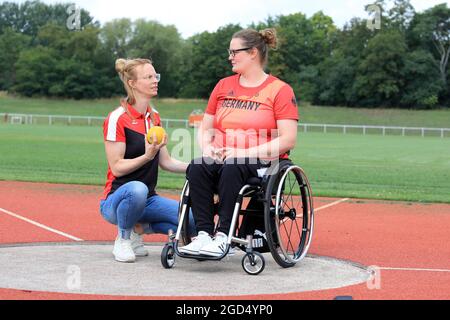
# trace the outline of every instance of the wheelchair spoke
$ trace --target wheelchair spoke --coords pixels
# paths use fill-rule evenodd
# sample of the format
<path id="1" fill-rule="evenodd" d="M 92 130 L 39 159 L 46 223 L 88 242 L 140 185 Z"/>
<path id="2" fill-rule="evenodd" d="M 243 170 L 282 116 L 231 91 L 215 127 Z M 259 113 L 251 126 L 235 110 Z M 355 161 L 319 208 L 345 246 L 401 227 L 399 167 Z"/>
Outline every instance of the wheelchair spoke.
<path id="1" fill-rule="evenodd" d="M 292 202 L 293 204 L 293 200 L 292 196 L 293 198 L 293 193 L 292 191 L 294 186 L 291 182 L 291 177 L 292 176 L 288 175 L 288 178 L 290 185 L 291 188 L 289 194 Z M 288 197 L 289 199 L 289 196 Z"/>
<path id="2" fill-rule="evenodd" d="M 291 178 L 291 174 L 288 174 L 284 182 L 286 184 L 287 181 L 287 187 L 285 191 L 289 190 L 289 192 L 281 194 L 280 205 L 280 210 L 282 209 L 284 213 L 288 212 L 290 215 L 284 217 L 280 222 L 280 228 L 282 224 L 284 230 L 283 234 L 286 239 L 283 239 L 283 243 L 286 249 L 286 254 L 290 256 L 294 259 L 298 256 L 298 249 L 296 249 L 297 237 L 300 239 L 301 237 L 301 233 L 296 220 L 297 218 L 296 216 L 294 220 L 292 216 L 291 216 L 293 210 L 295 210 L 295 214 L 300 211 L 298 207 L 300 206 L 301 200 L 296 198 L 295 192 L 300 193 L 300 190 L 297 190 L 296 185 L 298 181 L 296 177 Z M 291 220 L 291 224 L 289 227 L 285 225 Z M 293 223 L 295 223 L 295 227 L 294 229 Z M 293 234 L 296 230 L 297 234 Z"/>
<path id="3" fill-rule="evenodd" d="M 302 242 L 302 238 L 301 237 L 302 233 L 299 228 L 297 221 L 295 219 L 294 223 L 295 222 L 298 234 L 299 234 L 299 247 L 301 243 Z M 299 252 L 296 252 L 294 257 L 296 258 L 298 256 Z"/>
<path id="4" fill-rule="evenodd" d="M 291 246 L 293 252 L 295 251 L 291 240 L 293 225 L 292 221 L 291 223 L 290 230 L 288 238 L 289 240 L 289 242 Z M 289 249 L 288 252 L 289 254 Z"/>
<path id="5" fill-rule="evenodd" d="M 290 191 L 287 197 L 287 201 L 285 201 L 285 203 L 287 207 L 288 210 L 286 211 L 290 211 L 291 209 L 295 209 L 297 208 L 293 190 L 298 181 L 297 181 L 296 177 L 294 181 L 295 182 L 291 182 L 291 175 L 288 175 L 288 179 L 290 187 Z M 290 207 L 288 204 L 290 198 Z M 300 199 L 296 202 L 300 203 Z M 299 192 L 300 195 L 300 190 L 298 190 Z M 295 191 L 297 191 L 296 189 Z"/>
<path id="6" fill-rule="evenodd" d="M 293 245 L 291 241 L 292 229 L 292 224 L 291 222 L 290 230 L 289 232 L 285 224 L 283 224 L 283 227 L 286 233 L 287 239 L 286 247 L 287 251 L 286 253 L 289 254 L 289 249 L 292 248 L 292 251 L 295 251 Z"/>
<path id="7" fill-rule="evenodd" d="M 286 244 L 286 239 L 282 239 L 284 247 L 286 248 L 286 251 L 288 251 L 289 247 L 289 239 L 287 239 L 287 243 Z M 289 233 L 288 232 L 285 224 L 283 224 L 283 227 L 285 231 L 285 234 Z"/>
<path id="8" fill-rule="evenodd" d="M 293 259 L 296 259 L 299 253 L 299 249 L 301 241 L 301 235 L 300 228 L 299 228 L 297 220 L 293 220 L 291 223 L 290 242 L 291 242 L 292 254 Z M 297 233 L 296 235 L 295 233 L 295 239 L 292 234 L 296 229 Z M 294 223 L 295 225 L 295 230 L 294 227 Z M 295 245 L 294 247 L 294 243 L 295 241 Z"/>

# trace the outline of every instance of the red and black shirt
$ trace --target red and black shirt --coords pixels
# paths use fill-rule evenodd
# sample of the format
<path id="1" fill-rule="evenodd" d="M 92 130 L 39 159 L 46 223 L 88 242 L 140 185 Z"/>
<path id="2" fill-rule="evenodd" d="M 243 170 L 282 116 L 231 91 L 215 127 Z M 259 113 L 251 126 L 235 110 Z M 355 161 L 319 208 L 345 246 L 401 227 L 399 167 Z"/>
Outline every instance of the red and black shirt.
<path id="1" fill-rule="evenodd" d="M 127 112 L 122 106 L 111 112 L 105 120 L 103 126 L 104 140 L 114 142 L 125 142 L 126 148 L 124 159 L 132 159 L 141 156 L 145 153 L 145 140 L 146 134 L 150 127 L 154 126 L 161 126 L 161 121 L 158 112 L 153 109 L 153 114 L 154 124 L 150 117 L 152 109 L 148 109 L 144 115 L 140 113 L 129 104 Z M 121 186 L 132 181 L 140 181 L 147 185 L 149 192 L 148 197 L 156 194 L 155 189 L 158 177 L 159 151 L 154 159 L 128 175 L 117 178 L 112 173 L 110 166 L 108 165 L 107 179 L 102 200 L 106 199 L 109 195 L 113 193 Z"/>

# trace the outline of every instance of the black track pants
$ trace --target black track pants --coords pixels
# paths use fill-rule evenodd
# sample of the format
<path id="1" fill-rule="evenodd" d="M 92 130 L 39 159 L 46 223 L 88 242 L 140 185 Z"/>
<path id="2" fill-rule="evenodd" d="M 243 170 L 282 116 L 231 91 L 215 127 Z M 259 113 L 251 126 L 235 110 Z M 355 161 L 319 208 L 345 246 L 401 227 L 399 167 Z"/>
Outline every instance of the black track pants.
<path id="1" fill-rule="evenodd" d="M 194 159 L 190 165 L 187 173 L 187 177 L 189 181 L 191 202 L 194 218 L 196 224 L 197 232 L 204 231 L 211 235 L 214 233 L 214 195 L 216 192 L 219 196 L 219 225 L 217 230 L 228 235 L 235 205 L 239 192 L 249 178 L 258 176 L 258 169 L 269 166 L 267 163 L 263 163 L 258 159 L 245 159 L 245 164 L 243 159 L 228 159 L 223 163 L 218 163 L 209 158 Z"/>

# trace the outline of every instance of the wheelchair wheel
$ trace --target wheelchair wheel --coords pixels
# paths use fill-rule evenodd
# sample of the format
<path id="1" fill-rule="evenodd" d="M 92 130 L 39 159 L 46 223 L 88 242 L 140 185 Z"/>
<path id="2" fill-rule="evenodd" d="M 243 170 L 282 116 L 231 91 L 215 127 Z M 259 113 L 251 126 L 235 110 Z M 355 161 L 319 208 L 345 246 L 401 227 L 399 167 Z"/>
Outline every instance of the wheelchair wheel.
<path id="1" fill-rule="evenodd" d="M 175 251 L 172 245 L 166 244 L 163 249 L 161 253 L 161 262 L 164 268 L 169 269 L 173 267 L 175 263 L 175 258 L 176 256 Z"/>
<path id="2" fill-rule="evenodd" d="M 267 183 L 265 198 L 265 225 L 268 244 L 272 255 L 274 259 L 280 266 L 285 268 L 292 267 L 306 255 L 311 242 L 313 231 L 313 205 L 311 189 L 307 177 L 301 168 L 286 162 L 281 162 L 278 173 L 271 175 Z"/>
<path id="3" fill-rule="evenodd" d="M 263 271 L 265 267 L 265 260 L 263 256 L 263 255 L 258 252 L 255 252 L 251 253 L 246 253 L 242 260 L 242 266 L 243 268 L 248 274 L 253 275 L 257 275 Z"/>

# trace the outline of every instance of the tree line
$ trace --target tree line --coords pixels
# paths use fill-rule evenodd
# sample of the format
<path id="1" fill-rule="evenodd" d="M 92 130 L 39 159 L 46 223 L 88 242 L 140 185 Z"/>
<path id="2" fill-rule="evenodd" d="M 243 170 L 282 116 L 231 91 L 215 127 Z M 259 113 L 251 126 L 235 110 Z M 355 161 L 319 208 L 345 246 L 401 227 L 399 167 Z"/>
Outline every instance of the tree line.
<path id="1" fill-rule="evenodd" d="M 188 98 L 207 98 L 219 79 L 232 74 L 227 51 L 231 37 L 237 31 L 245 27 L 258 29 L 273 27 L 277 29 L 280 42 L 278 49 L 270 54 L 268 71 L 286 81 L 293 87 L 298 99 L 317 105 L 337 106 L 421 108 L 450 107 L 450 70 L 449 66 L 450 44 L 450 9 L 445 2 L 418 13 L 408 0 L 378 0 L 374 3 L 381 11 L 381 19 L 377 28 L 368 26 L 367 18 L 353 18 L 341 28 L 337 27 L 331 18 L 320 11 L 310 17 L 302 13 L 269 17 L 264 21 L 245 26 L 230 23 L 214 32 L 202 32 L 184 40 L 174 25 L 163 25 L 156 21 L 119 19 L 100 25 L 88 11 L 81 9 L 79 28 L 69 28 L 67 22 L 70 15 L 69 4 L 48 5 L 38 1 L 29 1 L 22 3 L 2 2 L 0 8 L 0 90 L 26 96 L 38 96 L 81 99 L 88 98 L 99 98 L 123 95 L 123 87 L 114 69 L 114 59 L 138 57 L 151 58 L 157 71 L 162 74 L 159 93 L 163 97 Z"/>

